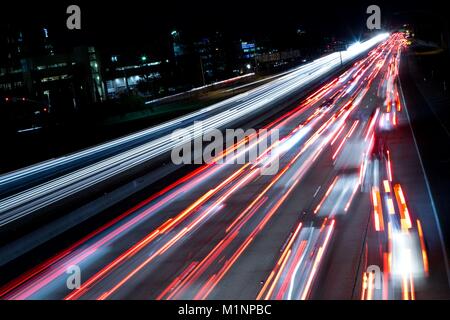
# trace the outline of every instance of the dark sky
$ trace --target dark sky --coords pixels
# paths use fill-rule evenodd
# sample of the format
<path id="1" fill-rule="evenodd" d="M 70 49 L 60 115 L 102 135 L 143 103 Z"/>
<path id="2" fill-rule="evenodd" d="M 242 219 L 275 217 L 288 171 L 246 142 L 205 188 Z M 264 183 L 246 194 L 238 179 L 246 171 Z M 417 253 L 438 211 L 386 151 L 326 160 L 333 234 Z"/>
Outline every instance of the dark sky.
<path id="1" fill-rule="evenodd" d="M 46 25 L 53 36 L 59 41 L 66 42 L 89 41 L 101 46 L 122 47 L 140 45 L 144 41 L 151 47 L 158 46 L 173 28 L 190 33 L 202 35 L 214 31 L 224 31 L 234 36 L 249 34 L 263 35 L 273 33 L 281 36 L 286 32 L 291 32 L 301 26 L 308 31 L 322 34 L 358 38 L 364 30 L 367 16 L 365 10 L 369 4 L 377 4 L 381 7 L 383 23 L 400 22 L 412 15 L 437 15 L 444 19 L 447 14 L 442 3 L 431 0 L 415 2 L 409 1 L 340 1 L 327 2 L 318 0 L 309 1 L 295 0 L 239 0 L 216 1 L 194 0 L 138 0 L 117 1 L 95 0 L 61 0 L 24 1 L 18 0 L 11 2 L 3 0 L 0 5 L 0 23 L 13 22 L 19 25 Z M 68 4 L 79 4 L 82 12 L 82 32 L 68 31 L 65 27 L 66 15 L 65 11 Z"/>

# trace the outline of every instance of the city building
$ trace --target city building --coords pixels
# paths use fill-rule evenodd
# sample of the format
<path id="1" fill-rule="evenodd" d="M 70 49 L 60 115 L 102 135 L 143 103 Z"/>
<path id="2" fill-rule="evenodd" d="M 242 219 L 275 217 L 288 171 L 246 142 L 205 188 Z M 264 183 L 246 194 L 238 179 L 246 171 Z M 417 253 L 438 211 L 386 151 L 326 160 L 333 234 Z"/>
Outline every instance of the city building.
<path id="1" fill-rule="evenodd" d="M 104 58 L 104 78 L 107 96 L 109 98 L 116 98 L 123 94 L 133 92 L 137 92 L 146 95 L 154 95 L 161 90 L 154 85 L 157 81 L 161 79 L 161 70 L 163 62 L 158 60 L 151 60 L 147 55 L 129 54 L 114 54 Z M 168 63 L 167 59 L 164 64 Z"/>
<path id="2" fill-rule="evenodd" d="M 203 37 L 199 40 L 193 43 L 193 49 L 199 57 L 200 65 L 204 84 L 215 82 L 221 80 L 230 75 L 228 71 L 227 50 L 225 42 L 221 33 L 217 32 L 209 37 Z"/>
<path id="3" fill-rule="evenodd" d="M 50 40 L 48 28 L 42 28 L 37 36 L 31 32 L 27 35 L 22 31 L 10 26 L 3 31 L 0 41 L 5 49 L 1 50 L 0 69 L 0 95 L 7 96 L 24 96 L 30 99 L 43 102 L 47 104 L 50 112 L 66 111 L 75 110 L 80 106 L 103 101 L 106 97 L 101 71 L 100 60 L 95 48 L 91 46 L 78 46 L 67 52 L 57 52 Z"/>

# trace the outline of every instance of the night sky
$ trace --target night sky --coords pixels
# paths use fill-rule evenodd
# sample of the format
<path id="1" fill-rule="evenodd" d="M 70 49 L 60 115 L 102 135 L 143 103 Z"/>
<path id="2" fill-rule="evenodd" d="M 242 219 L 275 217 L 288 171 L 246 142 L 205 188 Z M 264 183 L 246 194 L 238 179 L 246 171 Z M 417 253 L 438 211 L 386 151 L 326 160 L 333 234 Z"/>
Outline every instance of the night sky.
<path id="1" fill-rule="evenodd" d="M 107 1 L 103 0 L 77 1 L 51 1 L 47 0 L 36 2 L 18 0 L 8 4 L 4 1 L 0 4 L 1 24 L 12 22 L 17 25 L 42 25 L 48 27 L 53 39 L 61 44 L 71 45 L 79 43 L 91 43 L 98 46 L 113 48 L 142 47 L 142 45 L 157 49 L 171 30 L 176 29 L 192 35 L 206 35 L 211 32 L 222 31 L 234 37 L 271 35 L 281 38 L 300 28 L 321 35 L 359 39 L 365 30 L 365 22 L 367 18 L 365 11 L 369 4 L 378 4 L 381 8 L 384 25 L 394 26 L 405 22 L 417 15 L 434 20 L 445 20 L 447 13 L 438 1 L 424 1 L 413 3 L 409 1 L 341 1 L 326 2 L 320 1 L 288 1 L 284 0 L 270 1 L 240 0 L 217 1 L 193 0 L 189 1 L 171 0 L 158 1 L 148 0 Z M 79 4 L 82 12 L 82 31 L 69 31 L 64 27 L 67 16 L 65 9 L 70 4 Z"/>

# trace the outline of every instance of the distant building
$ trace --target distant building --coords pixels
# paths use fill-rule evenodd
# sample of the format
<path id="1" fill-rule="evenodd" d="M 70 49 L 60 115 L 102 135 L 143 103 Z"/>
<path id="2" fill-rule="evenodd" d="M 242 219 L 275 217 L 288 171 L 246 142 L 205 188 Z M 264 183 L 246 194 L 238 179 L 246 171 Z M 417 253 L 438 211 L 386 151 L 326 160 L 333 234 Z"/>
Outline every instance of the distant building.
<path id="1" fill-rule="evenodd" d="M 39 38 L 28 36 L 29 41 L 34 40 L 33 46 L 26 41 L 22 32 L 11 27 L 7 27 L 0 38 L 0 42 L 5 45 L 6 50 L 2 50 L 0 62 L 0 95 L 23 95 L 35 100 L 45 102 L 49 107 L 49 111 L 57 111 L 75 109 L 82 105 L 98 102 L 104 100 L 106 96 L 104 88 L 99 57 L 94 47 L 82 46 L 73 48 L 70 52 L 56 53 L 54 48 L 49 38 L 49 31 L 44 27 L 38 34 Z"/>
<path id="2" fill-rule="evenodd" d="M 181 36 L 179 31 L 174 30 L 174 31 L 171 32 L 172 42 L 173 50 L 173 54 L 175 58 L 180 57 L 186 54 L 186 46 L 181 40 Z"/>
<path id="3" fill-rule="evenodd" d="M 151 95 L 160 88 L 153 88 L 150 91 L 151 83 L 161 78 L 161 69 L 163 62 L 157 60 L 151 61 L 145 56 L 137 57 L 139 56 L 131 54 L 125 55 L 113 54 L 107 63 L 105 60 L 104 79 L 106 86 L 107 98 L 116 98 L 121 94 L 145 88 L 147 84 L 148 88 L 140 91 L 145 91 L 141 93 Z"/>
<path id="4" fill-rule="evenodd" d="M 0 56 L 0 92 L 11 92 L 23 94 L 24 80 L 21 74 L 22 70 L 21 62 L 20 60 L 23 55 L 24 49 L 23 32 L 19 29 L 9 24 L 0 30 Z"/>
<path id="5" fill-rule="evenodd" d="M 205 83 L 209 83 L 218 81 L 230 75 L 228 71 L 227 50 L 226 45 L 221 34 L 217 32 L 209 37 L 202 37 L 200 40 L 193 43 L 193 50 L 199 57 L 201 65 L 200 65 L 204 80 Z"/>
<path id="6" fill-rule="evenodd" d="M 204 69 L 202 72 L 203 62 L 196 50 L 195 41 L 187 35 L 183 33 L 183 36 L 180 31 L 173 30 L 170 35 L 172 47 L 171 68 L 172 66 L 171 75 L 171 81 L 172 85 L 176 91 L 185 90 L 204 84 L 205 82 Z"/>
<path id="7" fill-rule="evenodd" d="M 238 55 L 239 59 L 235 65 L 234 74 L 242 74 L 256 71 L 258 63 L 257 57 L 264 53 L 264 47 L 259 44 L 255 41 L 246 41 L 240 40 L 238 46 L 239 46 L 238 50 L 239 54 Z"/>

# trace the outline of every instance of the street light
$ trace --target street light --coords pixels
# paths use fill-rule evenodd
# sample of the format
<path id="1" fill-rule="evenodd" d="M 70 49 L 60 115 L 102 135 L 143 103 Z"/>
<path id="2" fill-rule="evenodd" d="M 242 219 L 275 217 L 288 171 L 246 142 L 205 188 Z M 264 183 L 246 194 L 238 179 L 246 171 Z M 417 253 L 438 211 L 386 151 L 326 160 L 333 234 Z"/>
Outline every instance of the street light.
<path id="1" fill-rule="evenodd" d="M 147 57 L 145 55 L 141 57 L 141 61 L 145 62 L 147 59 Z"/>

